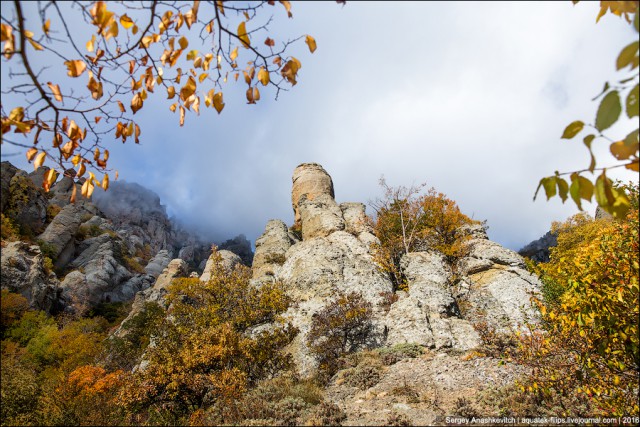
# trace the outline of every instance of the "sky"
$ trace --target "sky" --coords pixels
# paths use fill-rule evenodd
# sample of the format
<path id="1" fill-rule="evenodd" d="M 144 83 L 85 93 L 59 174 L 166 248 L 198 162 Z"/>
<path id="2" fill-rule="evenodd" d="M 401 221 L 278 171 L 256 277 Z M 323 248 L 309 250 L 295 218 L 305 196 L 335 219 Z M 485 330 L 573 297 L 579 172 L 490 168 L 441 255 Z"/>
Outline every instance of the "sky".
<path id="1" fill-rule="evenodd" d="M 319 162 L 332 177 L 337 201 L 369 202 L 383 194 L 378 182 L 382 174 L 392 186 L 427 183 L 457 202 L 463 212 L 477 220 L 487 220 L 489 238 L 515 251 L 547 232 L 552 222 L 563 220 L 579 211 L 571 201 L 532 199 L 540 177 L 588 167 L 589 154 L 578 138 L 570 141 L 559 139 L 566 125 L 577 119 L 593 122 L 598 103 L 590 101 L 600 92 L 605 81 L 617 78 L 614 62 L 620 50 L 638 36 L 618 18 L 608 14 L 596 25 L 598 2 L 555 2 L 348 2 L 344 7 L 333 2 L 292 2 L 293 20 L 276 8 L 271 38 L 291 38 L 310 33 L 318 43 L 313 55 L 301 39 L 290 52 L 302 62 L 297 85 L 274 101 L 274 94 L 264 90 L 257 105 L 246 105 L 244 83 L 231 85 L 225 93 L 226 106 L 221 115 L 204 107 L 199 117 L 188 115 L 182 129 L 166 102 L 148 103 L 135 115 L 143 130 L 141 144 L 106 142 L 111 153 L 110 166 L 118 170 L 120 179 L 141 184 L 156 192 L 169 213 L 207 238 L 221 241 L 243 233 L 254 243 L 269 219 L 280 219 L 292 225 L 291 176 L 298 163 Z M 593 150 L 604 163 L 613 160 L 604 141 Z M 607 176 L 637 181 L 637 174 L 616 169 Z M 610 134 L 626 136 L 632 125 L 624 122 L 611 129 Z M 26 169 L 31 167 L 19 156 L 2 158 Z M 593 215 L 596 206 L 586 203 L 584 207 Z"/>

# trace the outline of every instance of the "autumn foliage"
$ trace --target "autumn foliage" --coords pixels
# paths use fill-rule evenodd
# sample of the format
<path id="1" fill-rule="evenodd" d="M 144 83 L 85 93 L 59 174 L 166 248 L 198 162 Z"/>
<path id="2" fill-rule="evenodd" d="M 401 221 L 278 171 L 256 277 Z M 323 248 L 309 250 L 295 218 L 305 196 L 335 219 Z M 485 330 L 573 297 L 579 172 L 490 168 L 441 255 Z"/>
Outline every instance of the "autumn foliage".
<path id="1" fill-rule="evenodd" d="M 241 82 L 247 85 L 246 102 L 255 105 L 261 98 L 261 90 L 269 89 L 277 95 L 296 84 L 302 64 L 300 60 L 286 53 L 291 44 L 303 38 L 312 54 L 317 48 L 317 42 L 310 34 L 291 39 L 274 39 L 270 37 L 270 9 L 276 7 L 275 1 L 241 3 L 216 1 L 172 2 L 156 1 L 138 5 L 98 1 L 65 3 L 41 2 L 34 4 L 17 1 L 3 5 L 1 26 L 2 62 L 15 68 L 10 77 L 2 79 L 2 142 L 25 148 L 27 158 L 36 169 L 48 160 L 55 166 L 44 175 L 43 188 L 48 191 L 61 173 L 73 177 L 87 177 L 81 189 L 84 196 L 90 196 L 96 187 L 107 189 L 110 181 L 109 152 L 105 143 L 113 139 L 141 143 L 143 130 L 134 115 L 151 102 L 161 102 L 158 97 L 167 98 L 169 110 L 178 114 L 180 127 L 184 125 L 187 114 L 200 114 L 202 108 L 210 108 L 221 114 L 225 106 L 224 94 L 228 88 L 227 82 Z M 293 18 L 290 1 L 278 1 L 279 12 Z M 42 74 L 51 66 L 64 73 L 47 72 L 48 78 Z M 18 94 L 16 100 L 5 97 L 10 93 Z"/>
<path id="2" fill-rule="evenodd" d="M 640 359 L 638 331 L 639 257 L 638 213 L 637 208 L 630 211 L 625 219 L 594 220 L 580 214 L 554 227 L 558 232 L 558 246 L 552 249 L 549 264 L 536 266 L 546 285 L 562 290 L 546 301 L 536 300 L 544 322 L 544 330 L 534 330 L 520 337 L 520 349 L 516 357 L 517 361 L 532 368 L 531 374 L 520 383 L 521 391 L 536 395 L 544 405 L 559 402 L 564 405 L 563 411 L 568 415 L 612 416 L 638 415 L 638 383 L 640 379 Z M 582 413 L 576 413 L 579 402 Z"/>
<path id="3" fill-rule="evenodd" d="M 383 271 L 387 273 L 397 288 L 404 289 L 406 285 L 400 267 L 400 261 L 403 255 L 411 252 L 431 249 L 442 253 L 450 263 L 464 255 L 466 249 L 465 242 L 470 238 L 460 229 L 465 225 L 478 223 L 462 213 L 455 202 L 433 188 L 429 189 L 425 194 L 421 194 L 424 185 L 408 187 L 390 187 L 382 178 L 380 183 L 385 192 L 384 197 L 375 201 L 373 205 L 377 215 L 373 225 L 375 234 L 380 240 L 380 244 L 375 247 L 374 258 Z"/>

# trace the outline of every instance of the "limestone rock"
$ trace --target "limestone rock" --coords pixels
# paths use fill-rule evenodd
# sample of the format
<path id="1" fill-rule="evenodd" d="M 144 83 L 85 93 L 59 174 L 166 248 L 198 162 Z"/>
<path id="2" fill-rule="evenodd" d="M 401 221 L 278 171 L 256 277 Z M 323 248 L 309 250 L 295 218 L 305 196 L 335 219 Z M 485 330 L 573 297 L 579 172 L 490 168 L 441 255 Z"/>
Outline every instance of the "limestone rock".
<path id="1" fill-rule="evenodd" d="M 171 261 L 168 265 L 163 271 L 157 279 L 153 287 L 155 289 L 166 289 L 171 283 L 174 278 L 181 277 L 186 277 L 188 273 L 188 267 L 187 263 L 183 260 L 178 258 Z"/>
<path id="2" fill-rule="evenodd" d="M 9 243 L 1 250 L 1 288 L 22 294 L 29 302 L 31 308 L 51 312 L 56 308 L 58 282 L 54 273 L 45 271 L 43 260 L 43 256 L 39 247 L 25 242 L 18 241 Z"/>
<path id="3" fill-rule="evenodd" d="M 172 258 L 170 252 L 166 250 L 160 250 L 149 262 L 145 268 L 145 272 L 155 278 L 157 278 L 168 265 Z"/>
<path id="4" fill-rule="evenodd" d="M 244 234 L 240 234 L 234 238 L 227 240 L 219 245 L 219 249 L 225 249 L 230 251 L 238 255 L 241 259 L 243 264 L 250 267 L 252 265 L 254 254 L 251 247 L 251 243 L 249 242 Z"/>
<path id="5" fill-rule="evenodd" d="M 0 163 L 0 202 L 1 212 L 4 213 L 5 209 L 8 204 L 10 196 L 10 184 L 13 177 L 19 169 L 14 166 L 8 161 L 5 161 Z"/>
<path id="6" fill-rule="evenodd" d="M 518 251 L 519 255 L 529 258 L 537 262 L 549 262 L 549 258 L 550 254 L 549 249 L 552 247 L 557 246 L 557 234 L 549 231 L 543 236 L 536 240 L 531 242 Z"/>
<path id="7" fill-rule="evenodd" d="M 87 284 L 83 288 L 84 295 L 80 296 L 74 294 L 77 288 L 71 287 L 65 278 L 62 284 L 65 298 L 81 298 L 93 305 L 103 302 L 110 302 L 125 301 L 131 299 L 139 289 L 133 289 L 122 286 L 133 276 L 119 261 L 122 249 L 117 241 L 107 233 L 87 239 L 80 244 L 79 249 L 80 254 L 68 266 L 79 269 L 84 272 L 84 280 Z"/>
<path id="8" fill-rule="evenodd" d="M 467 291 L 462 293 L 459 299 L 464 300 L 466 316 L 470 321 L 484 321 L 501 331 L 505 332 L 515 329 L 519 325 L 524 326 L 525 322 L 535 322 L 539 320 L 537 313 L 530 303 L 530 296 L 539 294 L 541 285 L 538 279 L 527 271 L 523 258 L 515 252 L 505 248 L 498 244 L 482 238 L 475 238 L 468 241 L 469 253 L 458 262 L 458 268 Z"/>
<path id="9" fill-rule="evenodd" d="M 256 249 L 252 266 L 252 278 L 258 280 L 269 280 L 273 278 L 276 272 L 285 261 L 285 254 L 294 242 L 285 223 L 279 220 L 270 220 L 267 224 L 264 232 L 255 242 Z"/>
<path id="10" fill-rule="evenodd" d="M 299 198 L 298 205 L 298 209 L 302 232 L 302 239 L 307 240 L 316 237 L 325 237 L 336 231 L 344 230 L 345 226 L 342 211 L 335 201 L 330 195 L 324 194 L 317 195 L 314 199 L 309 199 L 308 195 L 304 194 Z"/>
<path id="11" fill-rule="evenodd" d="M 224 267 L 227 271 L 232 271 L 234 267 L 238 264 L 242 264 L 242 259 L 236 254 L 230 251 L 226 250 L 221 250 L 217 252 L 222 258 L 222 263 Z M 200 277 L 200 281 L 205 282 L 209 281 L 211 278 L 214 261 L 212 254 L 207 261 L 203 272 Z"/>
<path id="12" fill-rule="evenodd" d="M 329 195 L 332 199 L 335 197 L 332 179 L 322 166 L 316 163 L 302 163 L 294 171 L 292 181 L 293 181 L 292 196 L 292 205 L 294 212 L 295 227 L 300 226 L 300 215 L 298 207 L 299 201 L 302 196 L 306 194 L 308 200 L 312 200 L 322 194 Z"/>
<path id="13" fill-rule="evenodd" d="M 48 245 L 51 249 L 55 262 L 56 267 L 61 268 L 65 266 L 72 259 L 75 249 L 75 236 L 83 220 L 84 215 L 95 213 L 95 207 L 93 211 L 89 208 L 90 204 L 81 203 L 67 204 L 55 217 L 42 234 L 38 238 Z"/>
<path id="14" fill-rule="evenodd" d="M 3 188 L 2 198 L 4 207 L 3 212 L 6 216 L 12 219 L 21 229 L 24 232 L 35 234 L 41 233 L 45 225 L 47 214 L 47 200 L 42 189 L 36 186 L 25 172 L 21 170 L 17 170 L 13 175 L 9 181 L 8 192 Z M 2 172 L 11 175 L 12 171 L 11 167 L 6 166 Z"/>
<path id="15" fill-rule="evenodd" d="M 344 218 L 345 226 L 345 231 L 357 236 L 364 232 L 373 233 L 373 229 L 370 223 L 368 222 L 366 214 L 366 206 L 362 203 L 350 202 L 346 202 L 339 205 L 342 212 L 342 217 Z"/>

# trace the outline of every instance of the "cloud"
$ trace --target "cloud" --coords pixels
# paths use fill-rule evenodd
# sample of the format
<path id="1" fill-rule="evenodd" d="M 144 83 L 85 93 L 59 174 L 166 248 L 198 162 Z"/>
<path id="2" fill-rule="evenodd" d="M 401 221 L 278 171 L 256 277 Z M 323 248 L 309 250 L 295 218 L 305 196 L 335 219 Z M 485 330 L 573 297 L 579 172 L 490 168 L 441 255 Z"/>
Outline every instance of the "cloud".
<path id="1" fill-rule="evenodd" d="M 278 40 L 298 34 L 313 34 L 319 49 L 311 56 L 302 40 L 290 52 L 302 61 L 299 83 L 275 102 L 265 89 L 258 105 L 245 105 L 242 84 L 225 86 L 226 108 L 220 116 L 206 108 L 199 118 L 188 116 L 184 129 L 162 101 L 157 107 L 148 101 L 139 113 L 144 139 L 141 145 L 113 143 L 112 160 L 122 176 L 155 190 L 169 211 L 183 221 L 198 226 L 202 233 L 221 240 L 243 233 L 254 242 L 271 217 L 293 222 L 290 195 L 292 171 L 301 162 L 320 162 L 332 176 L 338 201 L 369 201 L 382 193 L 376 183 L 383 173 L 392 186 L 426 182 L 456 200 L 466 214 L 489 221 L 489 237 L 515 250 L 545 233 L 553 220 L 562 220 L 578 210 L 568 202 L 532 200 L 538 180 L 556 170 L 565 171 L 585 168 L 590 158 L 580 142 L 559 140 L 564 127 L 573 120 L 593 117 L 598 104 L 591 102 L 605 80 L 613 78 L 616 53 L 635 35 L 611 15 L 594 24 L 598 4 L 559 2 L 349 2 L 345 7 L 323 2 L 294 3 L 292 20 L 274 13 L 273 37 Z M 607 147 L 595 147 L 604 160 Z"/>

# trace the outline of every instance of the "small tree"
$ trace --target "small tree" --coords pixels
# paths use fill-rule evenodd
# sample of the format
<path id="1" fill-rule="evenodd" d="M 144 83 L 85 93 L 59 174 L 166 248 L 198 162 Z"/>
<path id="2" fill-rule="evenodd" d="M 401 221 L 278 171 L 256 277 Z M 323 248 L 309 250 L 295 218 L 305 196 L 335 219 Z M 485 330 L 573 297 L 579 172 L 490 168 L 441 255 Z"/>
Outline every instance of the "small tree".
<path id="1" fill-rule="evenodd" d="M 307 336 L 307 344 L 319 362 L 320 371 L 330 376 L 339 368 L 339 359 L 345 355 L 367 346 L 373 338 L 374 327 L 372 321 L 372 311 L 371 304 L 364 300 L 360 294 L 356 293 L 345 294 L 340 292 L 324 309 L 313 315 L 311 328 Z"/>
<path id="2" fill-rule="evenodd" d="M 426 184 L 408 186 L 390 187 L 382 177 L 380 183 L 384 190 L 384 197 L 371 203 L 377 214 L 373 225 L 375 233 L 381 243 L 375 247 L 374 258 L 382 270 L 387 273 L 396 287 L 400 289 L 406 289 L 406 281 L 400 268 L 400 263 L 402 256 L 411 252 L 430 248 L 442 252 L 450 263 L 465 254 L 465 242 L 470 237 L 461 232 L 461 227 L 468 224 L 478 223 L 462 213 L 455 202 L 433 188 L 429 189 L 426 194 L 420 194 Z"/>

